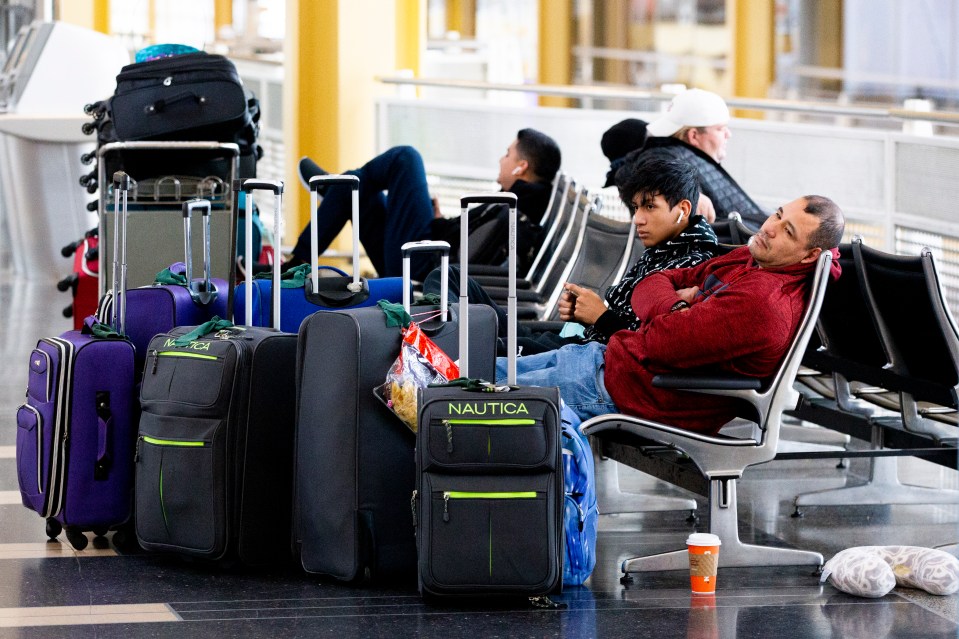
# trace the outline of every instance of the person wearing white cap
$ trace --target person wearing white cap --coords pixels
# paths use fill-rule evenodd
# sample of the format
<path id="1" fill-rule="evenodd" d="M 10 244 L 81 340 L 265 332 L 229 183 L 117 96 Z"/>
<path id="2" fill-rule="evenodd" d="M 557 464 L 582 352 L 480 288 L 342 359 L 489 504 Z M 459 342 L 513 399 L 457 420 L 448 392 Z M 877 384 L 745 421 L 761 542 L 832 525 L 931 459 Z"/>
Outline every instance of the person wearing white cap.
<path id="1" fill-rule="evenodd" d="M 748 225 L 757 228 L 766 220 L 767 213 L 755 203 L 720 165 L 726 154 L 727 141 L 732 137 L 728 127 L 730 112 L 722 97 L 709 91 L 693 88 L 679 94 L 673 98 L 663 115 L 647 125 L 648 138 L 644 146 L 628 155 L 620 172 L 630 171 L 640 155 L 649 153 L 688 161 L 696 167 L 700 175 L 700 185 L 703 197 L 697 211 L 704 214 L 711 203 L 717 217 L 724 219 L 730 212 L 737 211 Z M 627 173 L 617 173 L 616 183 Z"/>
<path id="2" fill-rule="evenodd" d="M 671 136 L 703 151 L 717 162 L 721 162 L 726 156 L 726 144 L 731 136 L 728 126 L 730 112 L 724 100 L 717 94 L 704 90 L 693 88 L 678 95 L 671 101 L 665 114 L 647 126 L 648 134 L 659 137 Z"/>

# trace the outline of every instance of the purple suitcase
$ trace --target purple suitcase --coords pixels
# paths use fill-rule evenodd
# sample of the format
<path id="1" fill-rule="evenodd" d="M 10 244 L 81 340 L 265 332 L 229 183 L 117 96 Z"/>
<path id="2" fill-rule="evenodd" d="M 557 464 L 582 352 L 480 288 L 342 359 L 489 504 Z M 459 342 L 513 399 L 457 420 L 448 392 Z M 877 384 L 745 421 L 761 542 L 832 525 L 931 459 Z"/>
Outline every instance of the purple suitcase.
<path id="1" fill-rule="evenodd" d="M 133 460 L 138 408 L 135 383 L 134 348 L 130 341 L 121 337 L 124 299 L 114 275 L 114 294 L 121 312 L 114 316 L 114 337 L 93 335 L 94 322 L 91 318 L 82 330 L 69 331 L 58 337 L 41 339 L 31 354 L 26 402 L 18 408 L 16 448 L 18 480 L 23 504 L 46 519 L 46 533 L 53 539 L 65 528 L 68 541 L 78 550 L 87 545 L 86 529 L 100 536 L 128 521 L 132 512 Z M 118 213 L 120 199 L 126 207 L 126 190 L 120 187 L 128 185 L 126 174 L 117 174 L 115 189 Z"/>
<path id="2" fill-rule="evenodd" d="M 126 292 L 125 324 L 128 337 L 135 347 L 137 371 L 141 373 L 150 340 L 157 334 L 165 333 L 178 326 L 193 326 L 202 324 L 215 316 L 228 319 L 229 284 L 224 280 L 211 277 L 210 220 L 211 202 L 204 199 L 194 199 L 183 203 L 185 270 L 184 282 L 189 282 L 189 286 L 182 284 L 157 284 L 132 289 Z M 191 217 L 194 209 L 200 209 L 203 216 L 203 250 L 204 272 L 202 278 L 193 279 L 192 258 Z M 112 315 L 112 293 L 108 293 L 101 302 L 98 316 L 102 322 Z"/>

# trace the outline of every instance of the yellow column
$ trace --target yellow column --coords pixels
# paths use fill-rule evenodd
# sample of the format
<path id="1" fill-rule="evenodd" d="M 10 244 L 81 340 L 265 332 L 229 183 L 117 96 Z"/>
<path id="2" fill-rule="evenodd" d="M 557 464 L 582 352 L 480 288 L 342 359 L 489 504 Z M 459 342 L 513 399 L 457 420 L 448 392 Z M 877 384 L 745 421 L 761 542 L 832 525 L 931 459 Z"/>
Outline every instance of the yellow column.
<path id="1" fill-rule="evenodd" d="M 462 38 L 466 39 L 475 37 L 475 28 L 476 6 L 475 0 L 447 0 L 447 31 L 457 31 Z"/>
<path id="2" fill-rule="evenodd" d="M 571 83 L 572 13 L 572 0 L 539 0 L 539 26 L 538 49 L 539 83 L 566 85 Z M 568 98 L 561 98 L 544 96 L 539 99 L 541 106 L 570 106 L 571 102 Z"/>
<path id="3" fill-rule="evenodd" d="M 286 143 L 286 172 L 285 211 L 287 226 L 287 243 L 291 243 L 309 218 L 308 194 L 300 185 L 296 168 L 300 158 L 307 154 L 330 172 L 341 172 L 362 165 L 375 152 L 375 98 L 393 91 L 375 80 L 376 76 L 394 74 L 396 63 L 396 0 L 287 0 L 287 37 L 284 44 L 285 61 L 284 132 Z"/>
<path id="4" fill-rule="evenodd" d="M 233 0 L 214 0 L 214 34 L 218 38 L 221 28 L 233 25 Z"/>
<path id="5" fill-rule="evenodd" d="M 774 79 L 775 57 L 775 20 L 773 3 L 762 0 L 727 0 L 727 23 L 732 31 L 732 40 L 734 44 L 733 61 L 733 94 L 738 97 L 748 97 L 765 98 Z M 738 110 L 736 114 L 740 117 L 762 118 L 762 112 Z"/>
<path id="6" fill-rule="evenodd" d="M 59 20 L 98 31 L 106 34 L 110 34 L 110 0 L 60 0 L 57 7 Z"/>
<path id="7" fill-rule="evenodd" d="M 629 8 L 626 4 L 616 0 L 603 0 L 594 4 L 596 17 L 601 21 L 603 38 L 599 46 L 621 49 L 628 49 Z M 621 60 L 604 60 L 602 81 L 623 84 L 629 84 L 628 64 Z"/>
<path id="8" fill-rule="evenodd" d="M 422 55 L 426 39 L 426 19 L 425 0 L 396 0 L 396 67 L 400 69 L 412 69 L 414 76 L 419 76 Z"/>

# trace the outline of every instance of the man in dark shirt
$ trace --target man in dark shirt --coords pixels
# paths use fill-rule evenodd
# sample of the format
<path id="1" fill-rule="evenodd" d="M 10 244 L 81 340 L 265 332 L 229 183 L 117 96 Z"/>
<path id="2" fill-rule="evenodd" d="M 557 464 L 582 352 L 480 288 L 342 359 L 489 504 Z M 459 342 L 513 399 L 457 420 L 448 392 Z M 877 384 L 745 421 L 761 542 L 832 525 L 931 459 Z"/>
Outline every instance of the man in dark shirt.
<path id="1" fill-rule="evenodd" d="M 359 168 L 345 173 L 359 177 L 359 234 L 366 253 L 380 277 L 402 276 L 401 247 L 404 243 L 429 239 L 450 239 L 459 232 L 459 219 L 448 220 L 441 217 L 429 193 L 422 157 L 412 146 L 398 146 L 385 151 Z M 520 130 L 500 161 L 497 181 L 503 190 L 517 194 L 519 210 L 535 224 L 541 219 L 548 205 L 552 181 L 560 166 L 561 153 L 554 140 L 541 132 L 529 128 Z M 331 185 L 324 190 L 317 214 L 318 251 L 321 255 L 351 217 L 351 192 L 348 186 Z M 310 227 L 309 223 L 301 233 L 290 259 L 283 268 L 310 261 Z M 414 255 L 411 272 L 414 279 L 423 279 L 433 265 L 428 256 Z M 307 184 L 311 177 L 327 173 L 307 157 L 300 162 L 301 179 Z M 483 214 L 483 206 L 470 210 L 471 218 Z"/>

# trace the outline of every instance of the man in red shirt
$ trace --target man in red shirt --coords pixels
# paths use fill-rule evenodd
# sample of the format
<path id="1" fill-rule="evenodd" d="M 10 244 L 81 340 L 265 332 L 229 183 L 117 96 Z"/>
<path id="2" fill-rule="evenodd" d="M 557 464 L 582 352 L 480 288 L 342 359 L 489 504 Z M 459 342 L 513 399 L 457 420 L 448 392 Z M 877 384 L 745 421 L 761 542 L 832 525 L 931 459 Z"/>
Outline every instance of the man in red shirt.
<path id="1" fill-rule="evenodd" d="M 836 248 L 844 230 L 844 214 L 833 201 L 821 196 L 805 196 L 779 207 L 747 245 L 691 268 L 663 271 L 649 276 L 635 287 L 630 302 L 641 323 L 637 329 L 614 332 L 607 345 L 596 343 L 568 346 L 555 351 L 517 359 L 517 382 L 522 385 L 559 386 L 562 399 L 582 419 L 612 412 L 627 413 L 697 431 L 715 433 L 736 415 L 735 399 L 653 387 L 652 377 L 663 373 L 728 373 L 765 379 L 773 374 L 793 339 L 807 301 L 811 276 L 821 251 Z M 506 358 L 497 358 L 497 382 L 506 380 Z"/>

